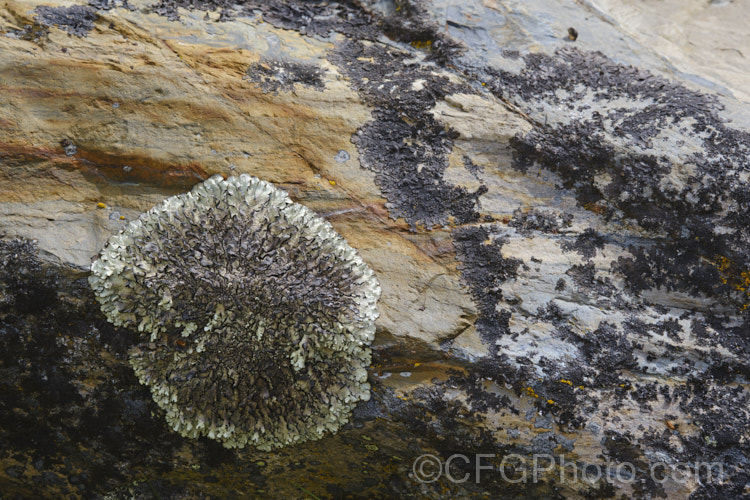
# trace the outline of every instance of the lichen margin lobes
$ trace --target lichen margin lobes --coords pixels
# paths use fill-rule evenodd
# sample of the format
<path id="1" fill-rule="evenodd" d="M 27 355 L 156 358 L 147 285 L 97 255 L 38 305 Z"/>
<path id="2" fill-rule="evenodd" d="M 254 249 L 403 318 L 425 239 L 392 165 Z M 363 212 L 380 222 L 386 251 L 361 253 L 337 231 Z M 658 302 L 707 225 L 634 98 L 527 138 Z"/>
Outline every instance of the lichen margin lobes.
<path id="1" fill-rule="evenodd" d="M 291 201 L 285 192 L 262 180 L 245 175 L 225 179 L 217 175 L 194 187 L 190 192 L 164 200 L 109 239 L 97 261 L 92 264 L 90 282 L 105 315 L 113 324 L 137 329 L 149 337 L 131 351 L 131 363 L 141 383 L 149 386 L 155 401 L 166 413 L 166 420 L 173 429 L 186 437 L 193 438 L 203 435 L 219 440 L 227 447 L 241 447 L 251 443 L 259 449 L 269 449 L 321 437 L 325 432 L 334 431 L 347 421 L 356 402 L 369 399 L 366 367 L 370 364 L 369 343 L 373 340 L 380 287 L 377 279 L 361 258 L 330 225 L 307 208 Z M 191 342 L 186 352 L 176 351 L 171 362 L 205 358 L 211 336 L 221 332 L 223 323 L 219 310 L 205 326 L 178 316 L 171 291 L 164 289 L 158 303 L 149 303 L 148 308 L 133 306 L 127 299 L 139 300 L 138 278 L 149 279 L 168 269 L 159 260 L 149 261 L 142 256 L 145 251 L 163 252 L 159 236 L 179 229 L 201 227 L 202 214 L 221 209 L 233 217 L 254 217 L 263 211 L 270 228 L 274 217 L 290 225 L 303 224 L 303 228 L 296 227 L 297 233 L 309 238 L 314 248 L 333 257 L 344 273 L 349 273 L 356 295 L 352 300 L 357 309 L 352 315 L 343 310 L 335 317 L 340 331 L 314 343 L 344 360 L 339 371 L 330 373 L 314 364 L 326 363 L 319 352 L 311 353 L 301 345 L 277 361 L 289 362 L 296 371 L 307 370 L 307 376 L 318 374 L 324 382 L 329 379 L 337 383 L 335 392 L 322 396 L 327 410 L 316 415 L 317 420 L 307 415 L 297 420 L 279 417 L 282 424 L 275 428 L 262 423 L 263 415 L 245 420 L 255 424 L 251 429 L 241 429 L 225 416 L 222 423 L 211 416 L 210 408 L 196 409 L 193 392 L 186 399 L 178 388 L 159 371 L 161 366 L 154 362 L 159 349 L 174 349 L 167 330 L 177 328 L 181 337 Z M 260 225 L 253 222 L 255 230 L 261 230 Z M 250 207 L 250 215 L 242 211 Z M 308 334 L 317 335 L 314 328 Z"/>

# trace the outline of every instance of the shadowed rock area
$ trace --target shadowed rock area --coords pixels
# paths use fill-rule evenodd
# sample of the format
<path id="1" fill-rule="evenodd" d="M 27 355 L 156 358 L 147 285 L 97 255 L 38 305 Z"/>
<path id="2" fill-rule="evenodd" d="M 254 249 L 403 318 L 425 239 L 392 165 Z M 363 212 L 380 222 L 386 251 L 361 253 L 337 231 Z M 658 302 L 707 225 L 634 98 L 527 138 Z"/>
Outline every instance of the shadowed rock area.
<path id="1" fill-rule="evenodd" d="M 0 7 L 0 490 L 6 498 L 741 498 L 750 495 L 750 221 L 750 114 L 746 63 L 734 53 L 744 48 L 737 2 L 664 2 L 672 20 L 695 16 L 731 27 L 719 39 L 703 24 L 690 20 L 691 33 L 654 30 L 658 6 L 634 2 L 521 0 L 451 2 L 446 0 L 303 2 L 105 0 L 60 4 L 11 0 Z M 273 183 L 332 225 L 373 271 L 382 289 L 368 378 L 370 398 L 357 404 L 347 425 L 324 438 L 270 451 L 226 448 L 209 437 L 187 438 L 174 431 L 127 359 L 142 340 L 136 330 L 109 324 L 88 284 L 91 265 L 108 239 L 150 208 L 216 174 L 226 177 L 245 173 Z M 235 394 L 273 394 L 242 386 Z M 704 46 L 684 44 L 701 33 Z"/>

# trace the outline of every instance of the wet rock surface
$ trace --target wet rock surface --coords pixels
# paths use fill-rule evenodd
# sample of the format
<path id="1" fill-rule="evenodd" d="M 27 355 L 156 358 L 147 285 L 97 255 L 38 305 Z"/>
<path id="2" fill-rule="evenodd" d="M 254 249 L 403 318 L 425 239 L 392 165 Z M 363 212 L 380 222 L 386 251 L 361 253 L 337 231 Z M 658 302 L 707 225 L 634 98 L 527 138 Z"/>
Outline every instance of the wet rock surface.
<path id="1" fill-rule="evenodd" d="M 750 403 L 748 396 L 750 317 L 748 110 L 742 87 L 724 73 L 692 68 L 672 53 L 657 52 L 616 22 L 628 9 L 603 2 L 356 2 L 101 2 L 56 7 L 18 0 L 0 6 L 0 230 L 0 375 L 0 484 L 6 497 L 208 498 L 257 497 L 310 498 L 739 498 L 750 494 Z M 208 438 L 187 439 L 169 429 L 162 410 L 128 365 L 128 352 L 139 342 L 137 332 L 107 323 L 87 283 L 89 264 L 110 236 L 157 203 L 217 173 L 227 176 L 247 173 L 275 183 L 332 224 L 373 270 L 383 288 L 369 380 L 371 400 L 357 404 L 350 422 L 332 436 L 271 452 L 226 449 Z"/>

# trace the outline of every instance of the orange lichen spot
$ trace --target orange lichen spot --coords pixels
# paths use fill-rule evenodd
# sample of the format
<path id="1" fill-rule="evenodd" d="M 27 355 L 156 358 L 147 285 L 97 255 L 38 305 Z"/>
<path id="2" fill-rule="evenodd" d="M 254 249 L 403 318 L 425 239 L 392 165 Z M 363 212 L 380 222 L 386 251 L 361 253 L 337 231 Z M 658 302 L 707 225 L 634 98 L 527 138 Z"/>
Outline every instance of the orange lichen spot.
<path id="1" fill-rule="evenodd" d="M 551 405 L 553 405 L 556 403 L 553 400 L 549 399 L 547 399 L 547 403 Z"/>
<path id="2" fill-rule="evenodd" d="M 723 284 L 728 285 L 733 289 L 744 294 L 746 300 L 740 310 L 746 310 L 750 304 L 750 270 L 746 269 L 738 269 L 737 265 L 729 259 L 723 256 L 720 256 L 710 262 L 716 267 L 720 274 L 719 278 Z"/>
<path id="3" fill-rule="evenodd" d="M 410 45 L 418 49 L 426 49 L 431 47 L 432 45 L 432 41 L 430 40 L 426 40 L 422 41 L 418 40 L 416 41 L 411 41 Z"/>
<path id="4" fill-rule="evenodd" d="M 559 382 L 562 383 L 567 384 L 571 386 L 573 385 L 571 381 L 569 380 L 564 379 L 560 379 Z"/>
<path id="5" fill-rule="evenodd" d="M 741 291 L 747 291 L 750 287 L 750 272 L 746 271 L 742 271 L 740 274 L 740 283 L 736 285 L 736 288 Z"/>
<path id="6" fill-rule="evenodd" d="M 414 362 L 414 367 L 418 367 L 422 364 L 418 362 L 417 362 L 415 364 Z"/>
<path id="7" fill-rule="evenodd" d="M 585 204 L 584 204 L 583 208 L 599 215 L 605 214 L 608 208 L 604 205 L 597 202 L 590 202 Z"/>
<path id="8" fill-rule="evenodd" d="M 97 207 L 101 209 L 106 208 L 106 204 L 102 203 L 104 202 L 99 202 L 98 204 L 97 202 Z"/>
<path id="9" fill-rule="evenodd" d="M 125 216 L 122 216 L 121 214 L 120 219 L 121 220 L 125 220 Z"/>
<path id="10" fill-rule="evenodd" d="M 731 261 L 727 258 L 723 256 L 720 256 L 714 263 L 718 270 L 721 271 L 725 271 L 731 267 Z"/>
<path id="11" fill-rule="evenodd" d="M 535 398 L 539 398 L 538 393 L 537 395 L 532 387 L 526 387 L 524 390 L 526 394 Z"/>

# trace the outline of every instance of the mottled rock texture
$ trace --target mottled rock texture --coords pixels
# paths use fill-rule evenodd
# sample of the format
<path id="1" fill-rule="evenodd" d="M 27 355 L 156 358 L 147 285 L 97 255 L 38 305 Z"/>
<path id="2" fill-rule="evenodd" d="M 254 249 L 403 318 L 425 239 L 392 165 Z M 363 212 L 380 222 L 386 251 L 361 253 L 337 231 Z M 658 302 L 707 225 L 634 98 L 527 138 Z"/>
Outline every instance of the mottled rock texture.
<path id="1" fill-rule="evenodd" d="M 337 2 L 111 1 L 55 5 L 13 0 L 0 5 L 0 198 L 0 350 L 0 485 L 6 496 L 153 498 L 254 497 L 313 498 L 739 498 L 750 493 L 750 336 L 749 109 L 740 35 L 704 36 L 704 47 L 679 50 L 683 41 L 712 30 L 694 20 L 691 33 L 648 31 L 657 3 L 534 0 Z M 376 274 L 383 290 L 368 380 L 372 393 L 337 434 L 275 451 L 227 450 L 213 440 L 184 438 L 169 428 L 159 407 L 129 368 L 128 352 L 140 342 L 137 331 L 107 323 L 87 283 L 90 265 L 107 239 L 148 209 L 214 175 L 232 176 L 243 172 L 274 183 L 333 225 Z M 685 3 L 685 12 L 665 1 L 670 17 L 701 11 L 701 19 L 739 19 L 737 2 Z M 461 453 L 434 482 L 421 482 L 413 460 L 426 453 L 445 461 Z M 513 454 L 515 469 L 484 470 Z M 531 475 L 534 454 L 547 460 Z"/>

